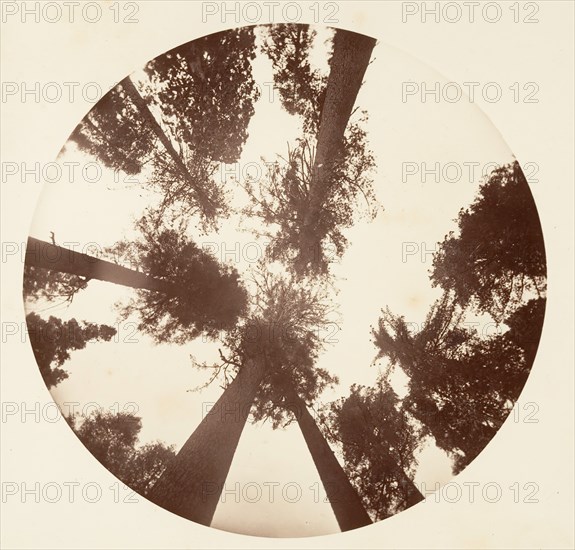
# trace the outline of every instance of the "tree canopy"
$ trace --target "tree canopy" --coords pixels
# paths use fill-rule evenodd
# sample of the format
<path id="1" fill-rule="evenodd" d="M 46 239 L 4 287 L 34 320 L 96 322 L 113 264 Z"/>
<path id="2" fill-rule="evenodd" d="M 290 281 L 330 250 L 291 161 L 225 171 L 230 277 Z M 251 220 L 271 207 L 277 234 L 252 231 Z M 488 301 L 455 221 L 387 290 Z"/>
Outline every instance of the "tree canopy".
<path id="1" fill-rule="evenodd" d="M 259 97 L 259 90 L 253 78 L 251 64 L 256 52 L 253 26 L 223 31 L 203 37 L 173 49 L 149 62 L 145 69 L 156 91 L 153 96 L 162 113 L 163 119 L 176 140 L 200 157 L 231 164 L 238 160 L 248 135 L 247 126 L 254 113 L 253 105 Z"/>
<path id="2" fill-rule="evenodd" d="M 388 309 L 384 311 L 373 334 L 379 358 L 387 357 L 393 366 L 399 366 L 409 378 L 408 387 L 409 391 L 403 402 L 405 409 L 422 423 L 427 434 L 433 436 L 437 445 L 454 457 L 454 471 L 459 471 L 478 455 L 495 434 L 509 413 L 527 378 L 531 365 L 526 362 L 523 351 L 505 333 L 482 339 L 475 329 L 466 327 L 461 310 L 452 297 L 444 296 L 433 306 L 420 332 L 412 331 L 402 316 L 393 315 Z"/>
<path id="3" fill-rule="evenodd" d="M 379 358 L 387 357 L 392 368 L 398 365 L 409 378 L 409 391 L 403 402 L 405 409 L 421 422 L 426 432 L 434 437 L 437 445 L 453 456 L 455 473 L 474 459 L 500 428 L 525 384 L 531 368 L 541 333 L 545 308 L 545 256 L 542 233 L 533 199 L 518 162 L 495 169 L 479 190 L 478 196 L 469 207 L 460 211 L 457 232 L 449 233 L 435 254 L 431 278 L 433 285 L 442 287 L 443 295 L 432 307 L 421 330 L 413 331 L 403 317 L 385 309 L 373 334 Z M 478 333 L 468 315 L 476 310 L 499 322 L 499 332 L 490 336 Z"/>
<path id="4" fill-rule="evenodd" d="M 326 198 L 321 209 L 311 222 L 308 221 L 314 186 L 320 184 L 314 178 L 315 142 L 313 138 L 299 140 L 295 148 L 288 150 L 287 159 L 280 157 L 263 178 L 256 182 L 246 181 L 244 187 L 253 202 L 246 210 L 246 214 L 259 217 L 269 229 L 265 234 L 270 240 L 269 253 L 272 258 L 282 260 L 299 275 L 327 275 L 330 264 L 342 256 L 349 244 L 343 230 L 354 225 L 358 218 L 372 219 L 376 215 L 377 202 L 372 186 L 371 174 L 375 164 L 374 157 L 367 148 L 366 133 L 359 123 L 352 123 L 346 133 L 344 153 L 333 166 L 329 181 L 320 183 L 327 188 Z"/>
<path id="5" fill-rule="evenodd" d="M 88 282 L 85 278 L 78 276 L 51 270 L 39 268 L 25 264 L 24 266 L 23 289 L 24 298 L 33 301 L 43 300 L 52 301 L 59 299 L 64 299 L 67 303 L 72 301 L 76 293 L 87 288 Z"/>
<path id="6" fill-rule="evenodd" d="M 289 114 L 301 116 L 303 124 L 304 134 L 315 136 L 319 128 L 323 103 L 325 96 L 328 77 L 317 69 L 312 69 L 310 61 L 310 53 L 317 33 L 311 26 L 290 23 L 268 26 L 266 40 L 261 49 L 269 57 L 272 62 L 274 73 L 274 87 L 279 93 L 282 105 Z"/>
<path id="7" fill-rule="evenodd" d="M 330 263 L 341 257 L 349 244 L 343 232 L 363 216 L 373 219 L 378 207 L 372 183 L 375 160 L 368 146 L 365 127 L 368 117 L 364 110 L 356 119 L 351 119 L 352 109 L 375 41 L 360 44 L 355 33 L 337 30 L 329 43 L 334 52 L 329 61 L 330 74 L 326 75 L 311 67 L 310 54 L 317 33 L 307 25 L 282 24 L 269 27 L 263 49 L 273 63 L 274 83 L 279 92 L 283 107 L 290 113 L 302 117 L 303 131 L 295 146 L 288 149 L 287 158 L 281 158 L 260 182 L 246 182 L 245 187 L 253 203 L 247 212 L 262 219 L 267 226 L 275 228 L 266 235 L 270 240 L 271 257 L 282 259 L 299 275 L 328 275 Z M 325 101 L 334 112 L 324 113 Z"/>
<path id="8" fill-rule="evenodd" d="M 181 216 L 198 214 L 201 228 L 214 227 L 219 217 L 228 215 L 228 206 L 222 186 L 213 176 L 217 168 L 217 164 L 181 143 L 176 142 L 177 149 L 165 125 L 161 126 L 150 108 L 150 102 L 144 99 L 130 78 L 126 77 L 95 106 L 74 131 L 70 138 L 81 149 L 109 168 L 132 175 L 139 174 L 143 187 L 160 193 L 161 197 L 157 212 L 159 217 L 171 212 Z"/>
<path id="9" fill-rule="evenodd" d="M 333 309 L 326 296 L 324 287 L 310 284 L 286 275 L 275 275 L 265 271 L 256 271 L 252 277 L 257 289 L 252 297 L 250 313 L 243 322 L 227 334 L 224 340 L 228 353 L 222 354 L 223 362 L 218 368 L 240 368 L 252 360 L 263 362 L 265 370 L 264 378 L 256 397 L 252 412 L 254 422 L 270 419 L 274 428 L 288 424 L 294 417 L 287 404 L 293 403 L 292 396 L 296 395 L 308 402 L 314 401 L 324 388 L 337 382 L 337 378 L 315 364 L 321 350 L 325 344 L 322 333 L 328 322 L 327 315 Z"/>
<path id="10" fill-rule="evenodd" d="M 448 290 L 453 290 L 459 303 L 466 304 L 473 301 L 481 311 L 486 311 L 499 321 L 518 306 L 526 291 L 541 296 L 545 289 L 546 266 L 544 246 L 541 227 L 535 204 L 527 182 L 519 163 L 515 162 L 495 169 L 480 189 L 476 200 L 467 208 L 461 210 L 458 219 L 458 232 L 450 232 L 445 238 L 433 260 L 432 283 Z"/>
<path id="11" fill-rule="evenodd" d="M 255 56 L 255 38 L 252 27 L 217 33 L 183 45 L 156 58 L 147 64 L 145 70 L 149 80 L 138 86 L 127 76 L 96 105 L 69 137 L 81 149 L 109 168 L 131 174 L 142 174 L 142 185 L 162 194 L 157 214 L 161 218 L 168 214 L 181 218 L 197 213 L 202 229 L 214 228 L 218 219 L 229 215 L 229 204 L 222 184 L 214 176 L 219 162 L 231 163 L 238 160 L 247 137 L 247 127 L 254 112 L 253 104 L 260 95 L 252 74 L 251 61 Z"/>
<path id="12" fill-rule="evenodd" d="M 255 57 L 255 35 L 252 27 L 223 31 L 189 42 L 155 58 L 146 65 L 145 71 L 150 81 L 144 84 L 145 96 L 142 100 L 160 119 L 159 127 L 181 150 L 185 148 L 199 158 L 228 163 L 237 161 L 248 136 L 247 126 L 254 113 L 253 105 L 259 97 L 259 91 L 252 74 L 251 62 Z M 103 97 L 71 135 L 71 139 L 82 149 L 110 168 L 137 175 L 159 144 L 160 137 L 153 124 L 129 88 L 133 85 L 125 79 Z"/>
<path id="13" fill-rule="evenodd" d="M 51 315 L 46 321 L 36 313 L 32 312 L 26 316 L 26 320 L 31 346 L 42 376 L 48 388 L 54 387 L 70 376 L 61 366 L 69 359 L 71 351 L 84 349 L 89 341 L 109 341 L 116 333 L 116 329 L 110 326 L 84 322 L 78 322 L 75 318 L 65 322 Z"/>
<path id="14" fill-rule="evenodd" d="M 181 227 L 168 228 L 159 227 L 144 215 L 138 225 L 142 235 L 140 240 L 116 243 L 108 252 L 138 267 L 152 277 L 172 283 L 177 288 L 175 293 L 165 293 L 137 290 L 137 298 L 123 307 L 123 316 L 126 317 L 135 312 L 141 318 L 137 329 L 149 335 L 157 342 L 183 343 L 202 334 L 215 338 L 220 331 L 232 330 L 247 308 L 248 297 L 236 269 L 222 264 L 211 254 L 205 251 L 185 235 Z"/>
<path id="15" fill-rule="evenodd" d="M 321 414 L 326 437 L 341 448 L 346 472 L 362 497 L 368 511 L 374 520 L 381 520 L 401 511 L 420 498 L 412 480 L 417 464 L 415 453 L 420 443 L 420 430 L 412 418 L 402 407 L 401 401 L 388 383 L 380 382 L 375 387 L 353 385 L 348 396 L 336 401 L 325 407 Z"/>
<path id="16" fill-rule="evenodd" d="M 505 323 L 509 328 L 507 338 L 516 345 L 524 350 L 527 363 L 532 364 L 534 360 L 541 336 L 545 312 L 546 299 L 542 297 L 538 298 L 532 299 L 518 307 L 510 316 L 505 319 Z"/>
<path id="17" fill-rule="evenodd" d="M 116 171 L 122 171 L 130 175 L 139 174 L 144 166 L 152 157 L 155 149 L 159 144 L 153 130 L 139 111 L 137 107 L 127 94 L 123 86 L 119 84 L 107 93 L 92 109 L 74 130 L 70 138 L 80 149 L 96 159 L 105 166 Z"/>
<path id="18" fill-rule="evenodd" d="M 141 418 L 125 412 L 114 413 L 107 411 L 98 410 L 85 417 L 71 416 L 66 419 L 78 437 L 95 458 L 127 486 L 145 496 L 163 472 L 167 464 L 175 455 L 174 448 L 158 441 L 138 446 L 139 433 L 142 427 Z"/>

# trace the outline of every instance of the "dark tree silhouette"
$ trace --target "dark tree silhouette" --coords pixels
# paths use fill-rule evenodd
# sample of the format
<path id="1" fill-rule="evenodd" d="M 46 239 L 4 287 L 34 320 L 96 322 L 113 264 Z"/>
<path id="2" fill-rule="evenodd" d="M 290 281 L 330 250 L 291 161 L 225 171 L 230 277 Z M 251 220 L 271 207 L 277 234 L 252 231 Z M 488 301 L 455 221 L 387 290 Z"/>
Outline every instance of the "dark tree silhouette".
<path id="1" fill-rule="evenodd" d="M 185 235 L 182 228 L 167 229 L 155 226 L 145 215 L 138 224 L 142 237 L 139 241 L 118 243 L 108 251 L 122 256 L 132 265 L 137 265 L 146 273 L 155 279 L 163 281 L 176 291 L 166 293 L 153 293 L 142 290 L 137 291 L 138 296 L 123 308 L 122 316 L 125 318 L 135 312 L 140 316 L 139 330 L 150 335 L 157 342 L 170 342 L 182 344 L 202 334 L 215 338 L 220 331 L 232 330 L 247 308 L 248 295 L 240 280 L 237 270 L 219 263 L 215 257 L 199 247 Z"/>
<path id="2" fill-rule="evenodd" d="M 123 412 L 115 413 L 104 411 L 96 411 L 86 417 L 81 418 L 70 416 L 66 419 L 78 437 L 95 458 L 126 485 L 142 495 L 146 496 L 164 470 L 169 461 L 173 459 L 175 455 L 173 447 L 158 441 L 138 446 L 138 435 L 142 426 L 141 419 L 131 414 Z"/>
<path id="3" fill-rule="evenodd" d="M 212 177 L 217 167 L 215 163 L 180 144 L 177 151 L 170 136 L 159 123 L 150 109 L 149 100 L 144 99 L 130 78 L 126 77 L 95 106 L 75 130 L 70 137 L 80 148 L 111 169 L 124 171 L 128 174 L 142 174 L 142 184 L 161 193 L 162 197 L 157 216 L 161 216 L 172 208 L 183 210 L 182 214 L 198 214 L 204 229 L 215 225 L 218 217 L 227 215 L 228 211 L 222 186 Z M 141 171 L 147 166 L 146 172 Z"/>
<path id="4" fill-rule="evenodd" d="M 142 272 L 29 237 L 26 255 L 26 265 L 42 276 L 46 270 L 80 277 L 84 284 L 90 279 L 98 279 L 138 289 L 138 297 L 122 307 L 122 314 L 126 317 L 135 311 L 140 317 L 139 329 L 148 334 L 157 342 L 170 342 L 183 343 L 202 334 L 214 336 L 221 330 L 231 329 L 245 310 L 247 302 L 247 294 L 240 281 L 236 270 L 222 265 L 211 255 L 197 247 L 195 243 L 174 229 L 158 228 L 145 217 L 138 223 L 143 235 L 141 241 L 131 243 L 121 242 L 107 251 L 111 255 L 116 252 L 116 259 L 120 256 L 131 265 L 138 265 Z M 41 279 L 33 283 L 37 287 L 42 283 Z"/>
<path id="5" fill-rule="evenodd" d="M 320 351 L 326 346 L 321 336 L 328 324 L 327 317 L 333 309 L 328 299 L 325 286 L 313 286 L 311 281 L 288 276 L 276 276 L 262 270 L 254 274 L 253 281 L 257 288 L 252 314 L 245 324 L 227 335 L 227 344 L 232 354 L 227 364 L 240 364 L 249 358 L 265 362 L 266 368 L 251 411 L 253 422 L 270 420 L 274 429 L 297 421 L 322 481 L 340 528 L 344 531 L 368 525 L 371 521 L 360 499 L 308 410 L 307 402 L 314 402 L 325 387 L 337 383 L 337 378 L 315 365 Z"/>
<path id="6" fill-rule="evenodd" d="M 139 174 L 144 166 L 152 157 L 156 148 L 157 135 L 149 124 L 149 120 L 142 116 L 137 106 L 130 99 L 123 86 L 119 84 L 104 96 L 92 109 L 71 134 L 70 139 L 77 144 L 79 148 L 99 161 L 105 166 L 117 171 L 122 171 L 130 175 Z"/>
<path id="7" fill-rule="evenodd" d="M 375 39 L 355 33 L 337 29 L 333 41 L 333 54 L 330 61 L 330 72 L 326 88 L 325 97 L 317 137 L 317 145 L 312 174 L 314 183 L 310 197 L 310 207 L 307 212 L 304 226 L 313 234 L 315 221 L 332 191 L 332 187 L 338 185 L 337 168 L 346 145 L 345 132 L 374 47 L 376 43 Z"/>
<path id="8" fill-rule="evenodd" d="M 373 331 L 375 344 L 379 349 L 378 358 L 387 357 L 393 366 L 399 366 L 409 378 L 409 392 L 403 403 L 404 408 L 423 424 L 427 433 L 433 436 L 438 446 L 450 454 L 454 460 L 454 472 L 458 472 L 474 459 L 493 437 L 509 413 L 527 378 L 531 365 L 526 360 L 524 352 L 505 333 L 481 339 L 476 331 L 464 325 L 463 312 L 452 296 L 445 295 L 432 308 L 422 329 L 416 333 L 411 330 L 403 317 L 393 315 L 389 310 L 383 311 L 377 329 Z"/>
<path id="9" fill-rule="evenodd" d="M 373 334 L 379 351 L 378 357 L 388 357 L 392 367 L 399 366 L 409 376 L 409 392 L 402 404 L 420 422 L 440 447 L 453 456 L 453 471 L 458 472 L 473 460 L 497 432 L 523 388 L 532 365 L 542 329 L 545 306 L 546 268 L 542 233 L 534 201 L 519 164 L 515 162 L 495 169 L 480 189 L 478 196 L 469 208 L 461 210 L 458 218 L 459 232 L 448 234 L 435 255 L 431 279 L 434 285 L 443 287 L 444 294 L 433 306 L 420 332 L 411 331 L 404 318 L 385 309 Z M 480 337 L 465 316 L 473 310 L 488 314 L 499 323 L 503 322 L 510 329 L 490 337 Z"/>
<path id="10" fill-rule="evenodd" d="M 168 466 L 150 493 L 149 500 L 174 513 L 203 525 L 210 525 L 228 474 L 238 443 L 265 369 L 263 362 L 249 361 L 238 367 L 236 376 L 227 387 L 214 406 L 204 418 Z"/>
<path id="11" fill-rule="evenodd" d="M 67 302 L 71 302 L 78 291 L 86 289 L 88 282 L 86 277 L 35 267 L 26 263 L 24 267 L 23 288 L 23 294 L 25 299 L 33 301 L 43 300 L 52 301 L 63 298 Z"/>
<path id="12" fill-rule="evenodd" d="M 166 154 L 155 153 L 152 159 L 153 172 L 147 181 L 148 185 L 164 194 L 156 215 L 161 219 L 171 207 L 176 207 L 180 216 L 196 213 L 200 215 L 203 228 L 214 227 L 218 216 L 228 214 L 223 187 L 212 177 L 217 168 L 216 164 L 209 159 L 186 147 L 180 143 L 178 152 L 150 110 L 147 103 L 142 97 L 128 76 L 119 85 L 136 107 L 141 117 L 145 119 L 161 143 Z"/>
<path id="13" fill-rule="evenodd" d="M 357 208 L 365 199 L 367 215 L 374 216 L 376 204 L 370 174 L 374 166 L 374 158 L 367 148 L 363 123 L 368 116 L 364 112 L 361 120 L 350 124 L 350 117 L 376 40 L 350 32 L 336 29 L 333 41 L 333 54 L 330 60 L 330 73 L 327 79 L 311 70 L 308 59 L 309 49 L 314 33 L 295 24 L 271 29 L 269 39 L 264 49 L 271 59 L 276 70 L 275 76 L 285 108 L 304 117 L 304 134 L 294 149 L 288 152 L 288 158 L 277 165 L 257 188 L 249 181 L 245 186 L 254 206 L 250 212 L 259 216 L 268 224 L 275 224 L 279 230 L 272 236 L 271 252 L 274 257 L 289 261 L 298 275 L 327 274 L 329 261 L 341 256 L 346 248 L 347 242 L 341 230 L 352 225 L 357 214 Z M 290 78 L 296 83 L 291 86 L 287 84 Z M 290 94 L 297 99 L 290 102 Z"/>
<path id="14" fill-rule="evenodd" d="M 541 336 L 545 312 L 546 300 L 544 297 L 530 300 L 526 303 L 518 307 L 505 321 L 510 330 L 506 335 L 509 340 L 524 350 L 526 361 L 530 366 L 533 363 Z"/>
<path id="15" fill-rule="evenodd" d="M 268 252 L 271 258 L 283 260 L 300 275 L 311 273 L 318 275 L 327 274 L 330 262 L 337 260 L 346 250 L 348 242 L 342 230 L 351 227 L 358 217 L 374 218 L 376 202 L 370 178 L 375 159 L 367 149 L 365 131 L 355 122 L 348 130 L 345 148 L 337 165 L 333 167 L 334 184 L 314 222 L 315 232 L 311 233 L 305 224 L 312 198 L 314 185 L 313 174 L 315 150 L 310 141 L 300 140 L 295 149 L 288 151 L 288 159 L 281 158 L 270 169 L 265 177 L 256 182 L 246 181 L 243 185 L 253 204 L 245 211 L 250 215 L 258 216 L 269 230 L 265 233 L 270 243 Z"/>
<path id="16" fill-rule="evenodd" d="M 224 339 L 229 351 L 226 355 L 221 352 L 222 363 L 213 366 L 215 372 L 208 383 L 212 382 L 219 373 L 224 372 L 226 389 L 212 410 L 202 421 L 184 445 L 151 494 L 151 500 L 177 514 L 202 524 L 209 525 L 214 513 L 242 431 L 264 377 L 273 364 L 273 357 L 268 348 L 274 348 L 275 339 L 286 334 L 285 323 L 277 328 L 277 323 L 282 314 L 280 306 L 288 305 L 286 294 L 290 289 L 289 285 L 280 283 L 275 276 L 254 276 L 255 290 L 251 308 L 254 312 L 233 330 L 227 333 Z M 311 312 L 308 318 L 295 319 L 296 325 L 288 327 L 300 334 L 314 329 L 304 324 L 310 321 Z M 305 306 L 300 305 L 290 305 L 290 311 L 296 310 L 305 313 Z M 289 296 L 297 299 L 297 290 Z"/>
<path id="17" fill-rule="evenodd" d="M 419 429 L 411 418 L 402 407 L 399 399 L 388 383 L 380 382 L 374 387 L 352 386 L 349 396 L 332 403 L 321 412 L 326 437 L 341 447 L 346 471 L 365 503 L 368 510 L 375 521 L 387 518 L 421 501 L 423 497 L 413 482 L 414 471 L 417 464 L 414 455 L 420 443 Z"/>
<path id="18" fill-rule="evenodd" d="M 238 160 L 247 137 L 247 126 L 254 113 L 253 103 L 259 98 L 259 91 L 252 76 L 251 61 L 255 56 L 255 40 L 252 27 L 221 32 L 178 47 L 148 63 L 145 70 L 151 80 L 146 86 L 146 97 L 127 76 L 94 107 L 69 138 L 82 149 L 110 168 L 132 174 L 142 174 L 143 184 L 163 194 L 157 214 L 160 219 L 169 214 L 179 217 L 199 214 L 201 227 L 205 230 L 216 226 L 218 218 L 229 216 L 229 207 L 222 183 L 214 177 L 219 162 L 231 163 Z"/>
<path id="19" fill-rule="evenodd" d="M 527 182 L 518 162 L 516 161 L 493 171 L 486 182 L 480 188 L 478 196 L 471 206 L 460 211 L 458 221 L 459 231 L 447 235 L 434 259 L 432 277 L 432 282 L 446 290 L 453 290 L 459 303 L 467 304 L 472 300 L 481 311 L 487 312 L 500 321 L 517 307 L 527 292 L 541 296 L 545 290 L 546 265 L 542 231 L 536 207 Z"/>
<path id="20" fill-rule="evenodd" d="M 199 156 L 226 163 L 236 162 L 239 158 L 244 144 L 248 136 L 247 126 L 254 113 L 253 103 L 259 98 L 259 90 L 252 76 L 251 62 L 255 57 L 255 38 L 253 26 L 219 32 L 193 41 L 178 47 L 156 58 L 147 64 L 146 71 L 157 93 L 154 94 L 165 121 L 175 139 Z"/>
<path id="21" fill-rule="evenodd" d="M 210 384 L 223 370 L 226 380 L 233 378 L 211 412 L 205 417 L 162 477 L 151 495 L 153 501 L 171 511 L 194 521 L 207 525 L 211 522 L 244 425 L 251 410 L 254 421 L 270 418 L 275 428 L 297 418 L 322 480 L 328 484 L 326 488 L 341 528 L 346 530 L 371 523 L 362 504 L 309 413 L 299 392 L 311 400 L 328 384 L 336 381 L 325 371 L 314 368 L 314 361 L 322 344 L 319 331 L 328 307 L 321 291 L 314 291 L 309 284 L 259 271 L 253 278 L 255 289 L 250 316 L 224 338 L 229 352 L 221 354 L 222 362 L 216 366 Z"/>
<path id="22" fill-rule="evenodd" d="M 310 51 L 317 34 L 310 26 L 297 24 L 280 24 L 267 27 L 267 38 L 261 50 L 272 60 L 274 72 L 274 87 L 279 93 L 282 105 L 288 113 L 302 117 L 304 133 L 315 136 L 318 132 L 327 85 L 328 77 L 316 69 L 312 69 L 309 59 Z"/>
<path id="23" fill-rule="evenodd" d="M 310 413 L 307 405 L 302 398 L 294 392 L 290 393 L 289 388 L 286 388 L 286 409 L 294 414 L 322 482 L 325 491 L 339 526 L 342 532 L 366 526 L 372 523 L 371 519 L 358 493 L 338 461 L 328 442 L 322 433 L 315 420 Z"/>
<path id="24" fill-rule="evenodd" d="M 157 279 L 135 270 L 124 267 L 108 261 L 34 238 L 29 236 L 26 250 L 24 276 L 24 293 L 34 298 L 42 297 L 49 299 L 55 296 L 73 296 L 76 292 L 85 288 L 90 280 L 95 279 L 130 287 L 170 293 L 175 291 L 172 285 L 165 281 Z"/>
<path id="25" fill-rule="evenodd" d="M 247 358 L 260 359 L 266 362 L 266 375 L 258 391 L 252 412 L 254 421 L 270 420 L 274 428 L 284 425 L 294 418 L 285 407 L 286 391 L 293 392 L 308 402 L 313 402 L 325 387 L 337 383 L 337 379 L 324 370 L 315 366 L 319 353 L 326 346 L 322 335 L 328 332 L 329 324 L 327 320 L 329 314 L 334 311 L 329 301 L 325 287 L 287 275 L 275 275 L 265 271 L 264 267 L 252 274 L 251 283 L 256 289 L 251 301 L 251 312 L 247 320 L 226 335 L 225 344 L 229 351 L 226 365 L 234 366 L 245 362 Z"/>
<path id="26" fill-rule="evenodd" d="M 84 349 L 89 342 L 98 341 L 109 341 L 116 333 L 116 329 L 110 326 L 84 322 L 78 322 L 75 318 L 67 321 L 51 316 L 46 320 L 32 311 L 26 317 L 27 328 L 33 352 L 41 374 L 48 388 L 52 388 L 70 376 L 61 366 L 69 359 L 71 351 Z"/>

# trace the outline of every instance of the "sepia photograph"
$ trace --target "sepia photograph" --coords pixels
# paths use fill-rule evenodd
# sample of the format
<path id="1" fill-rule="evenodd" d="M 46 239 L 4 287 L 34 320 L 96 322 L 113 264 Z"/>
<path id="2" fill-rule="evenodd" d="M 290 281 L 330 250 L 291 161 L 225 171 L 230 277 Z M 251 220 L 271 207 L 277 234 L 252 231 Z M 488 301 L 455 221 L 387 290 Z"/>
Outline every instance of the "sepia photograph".
<path id="1" fill-rule="evenodd" d="M 1 455 L 2 547 L 8 549 L 375 548 L 570 548 L 573 541 L 573 330 L 573 104 L 573 72 L 568 71 L 574 7 L 558 2 L 198 2 L 141 0 L 136 2 L 2 2 L 2 284 Z"/>
<path id="2" fill-rule="evenodd" d="M 423 501 L 425 492 L 466 468 L 494 438 L 519 397 L 534 362 L 544 320 L 546 296 L 545 248 L 537 210 L 523 169 L 494 130 L 467 106 L 422 107 L 416 116 L 390 110 L 384 98 L 406 71 L 425 71 L 371 37 L 336 28 L 295 24 L 234 28 L 190 42 L 162 54 L 120 81 L 80 122 L 61 151 L 57 162 L 83 165 L 84 183 L 48 185 L 41 195 L 27 246 L 23 288 L 29 337 L 40 373 L 58 405 L 78 401 L 85 411 L 66 414 L 67 423 L 89 452 L 127 487 L 166 510 L 200 524 L 244 534 L 274 537 L 299 537 L 353 530 L 390 517 Z M 463 175 L 458 164 L 406 163 L 399 174 L 389 160 L 400 151 L 418 158 L 474 158 L 475 177 L 456 186 Z M 430 209 L 430 195 L 445 197 Z M 91 411 L 88 403 L 107 404 Z"/>

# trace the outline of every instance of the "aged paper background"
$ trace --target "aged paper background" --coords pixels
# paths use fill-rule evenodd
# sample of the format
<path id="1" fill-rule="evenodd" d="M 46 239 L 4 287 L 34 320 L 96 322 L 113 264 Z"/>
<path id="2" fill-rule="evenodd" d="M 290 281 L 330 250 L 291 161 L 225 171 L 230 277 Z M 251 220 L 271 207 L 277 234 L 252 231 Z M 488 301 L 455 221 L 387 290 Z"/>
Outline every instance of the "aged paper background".
<path id="1" fill-rule="evenodd" d="M 2 547 L 7 548 L 152 548 L 573 548 L 573 118 L 573 3 L 567 1 L 519 2 L 522 19 L 532 4 L 538 8 L 537 23 L 513 22 L 512 2 L 498 2 L 504 15 L 499 22 L 422 22 L 418 16 L 402 23 L 402 1 L 318 3 L 336 5 L 337 26 L 370 35 L 412 55 L 455 82 L 498 82 L 505 90 L 515 82 L 537 82 L 539 103 L 514 102 L 510 93 L 497 103 L 478 102 L 521 162 L 536 162 L 539 182 L 531 185 L 542 221 L 548 255 L 549 300 L 541 347 L 520 402 L 535 402 L 539 409 L 537 423 L 507 421 L 487 450 L 457 478 L 458 484 L 497 483 L 504 488 L 503 498 L 492 504 L 483 499 L 434 502 L 433 497 L 404 513 L 358 532 L 307 539 L 265 539 L 235 535 L 195 525 L 140 499 L 138 503 L 114 502 L 113 491 L 105 491 L 99 503 L 26 500 L 2 493 Z M 148 60 L 175 46 L 215 31 L 244 24 L 282 21 L 280 8 L 273 21 L 265 17 L 257 21 L 213 16 L 202 22 L 203 2 L 143 1 L 131 3 L 137 6 L 133 24 L 114 23 L 112 2 L 102 2 L 102 20 L 91 24 L 77 15 L 75 22 L 23 22 L 9 8 L 2 23 L 2 82 L 33 87 L 35 82 L 81 82 L 74 101 L 39 102 L 2 96 L 2 162 L 46 163 L 53 160 L 73 128 L 93 105 L 81 97 L 82 83 L 97 82 L 105 89 Z M 23 323 L 20 256 L 5 253 L 25 242 L 41 185 L 31 180 L 2 179 L 2 402 L 30 408 L 51 401 L 37 374 L 30 346 L 19 336 L 8 335 L 12 326 Z M 97 483 L 106 489 L 116 480 L 98 465 L 73 437 L 65 423 L 5 414 L 2 410 L 2 482 L 36 484 Z M 537 503 L 514 502 L 512 484 L 537 483 Z M 300 2 L 303 23 L 313 23 L 312 3 Z M 2 2 L 20 9 L 22 2 Z"/>

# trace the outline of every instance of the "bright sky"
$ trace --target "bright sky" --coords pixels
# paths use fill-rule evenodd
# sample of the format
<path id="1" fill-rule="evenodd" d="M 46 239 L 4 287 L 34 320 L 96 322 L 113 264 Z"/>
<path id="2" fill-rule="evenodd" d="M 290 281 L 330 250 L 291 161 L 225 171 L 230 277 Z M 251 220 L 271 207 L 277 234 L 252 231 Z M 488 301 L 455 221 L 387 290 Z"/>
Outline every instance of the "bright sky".
<path id="1" fill-rule="evenodd" d="M 489 120 L 472 103 L 435 103 L 430 95 L 424 104 L 416 96 L 402 102 L 402 82 L 446 81 L 431 69 L 400 52 L 380 43 L 376 47 L 356 104 L 369 112 L 368 139 L 376 157 L 375 190 L 384 209 L 373 223 L 361 222 L 346 233 L 351 244 L 342 261 L 333 266 L 339 292 L 336 298 L 343 321 L 317 364 L 338 376 L 341 384 L 320 396 L 323 403 L 348 394 L 351 383 L 373 384 L 380 369 L 372 364 L 376 351 L 371 341 L 370 327 L 376 324 L 381 309 L 388 305 L 393 312 L 403 314 L 409 322 L 421 323 L 439 293 L 429 285 L 428 272 L 435 243 L 456 226 L 454 221 L 460 208 L 472 202 L 480 182 L 478 176 L 470 183 L 464 163 L 478 162 L 477 173 L 485 164 L 511 162 L 512 154 Z M 96 403 L 101 407 L 131 411 L 134 402 L 143 422 L 141 443 L 157 439 L 180 447 L 201 420 L 206 403 L 215 402 L 223 390 L 216 382 L 198 394 L 186 391 L 204 383 L 210 374 L 193 369 L 190 354 L 200 361 L 215 361 L 217 345 L 198 340 L 184 346 L 154 345 L 149 338 L 135 332 L 135 323 L 131 320 L 119 327 L 117 341 L 89 344 L 86 349 L 74 353 L 64 367 L 71 375 L 52 392 L 56 402 Z M 297 424 L 275 432 L 266 424 L 246 425 L 226 484 L 227 494 L 216 510 L 213 526 L 241 533 L 274 536 L 310 536 L 339 531 Z M 102 178 L 97 183 L 48 184 L 43 192 L 30 234 L 47 241 L 52 230 L 58 243 L 96 243 L 96 250 L 133 234 L 132 224 L 153 197 L 103 168 Z M 239 167 L 274 159 L 299 137 L 299 122 L 284 111 L 277 96 L 269 96 L 273 68 L 265 55 L 259 54 L 253 63 L 254 79 L 262 86 Z M 77 294 L 71 306 L 37 307 L 38 313 L 114 325 L 118 318 L 112 304 L 126 301 L 135 294 L 130 289 L 92 280 L 87 290 Z M 237 218 L 225 222 L 219 234 L 198 238 L 198 244 L 212 243 L 222 260 L 232 262 L 241 272 L 250 266 L 260 242 L 238 228 Z M 444 454 L 429 444 L 420 455 L 416 482 L 445 483 L 451 478 L 450 464 Z M 435 180 L 432 174 L 423 184 L 419 174 L 402 181 L 402 162 L 415 164 L 456 163 L 464 169 L 460 181 Z M 312 61 L 326 71 L 324 43 L 330 32 L 320 29 Z M 87 163 L 93 161 L 70 145 L 58 161 Z M 395 380 L 397 391 L 401 393 L 403 381 L 399 375 Z M 270 487 L 276 483 L 273 498 Z M 144 74 L 136 72 L 136 81 Z"/>

